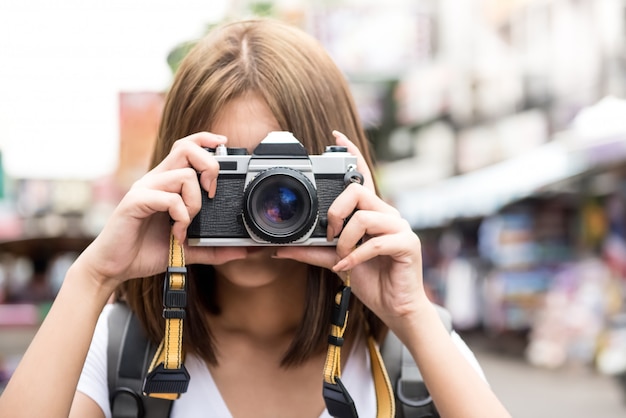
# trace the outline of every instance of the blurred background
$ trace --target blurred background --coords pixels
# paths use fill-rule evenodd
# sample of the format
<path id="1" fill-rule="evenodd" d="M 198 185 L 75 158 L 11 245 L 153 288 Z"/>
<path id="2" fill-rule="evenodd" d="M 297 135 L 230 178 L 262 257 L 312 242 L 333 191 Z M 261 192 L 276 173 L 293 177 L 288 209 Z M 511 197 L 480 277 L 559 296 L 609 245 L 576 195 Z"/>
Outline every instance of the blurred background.
<path id="1" fill-rule="evenodd" d="M 620 417 L 626 415 L 626 66 L 626 0 L 287 0 L 277 1 L 227 0 L 110 0 L 106 2 L 91 0 L 4 0 L 0 5 L 0 382 L 6 382 L 49 307 L 69 265 L 100 230 L 112 210 L 129 186 L 146 171 L 163 101 L 176 66 L 194 40 L 222 21 L 249 16 L 271 16 L 300 26 L 322 42 L 349 79 L 378 161 L 376 174 L 384 197 L 398 208 L 422 239 L 425 278 L 432 300 L 450 309 L 455 325 L 481 361 L 492 386 L 514 416 Z"/>

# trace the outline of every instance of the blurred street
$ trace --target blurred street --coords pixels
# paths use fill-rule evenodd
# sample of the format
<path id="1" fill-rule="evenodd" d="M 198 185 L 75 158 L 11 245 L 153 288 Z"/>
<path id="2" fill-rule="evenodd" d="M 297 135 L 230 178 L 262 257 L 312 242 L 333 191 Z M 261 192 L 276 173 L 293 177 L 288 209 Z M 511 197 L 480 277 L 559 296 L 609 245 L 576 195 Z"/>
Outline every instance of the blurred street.
<path id="1" fill-rule="evenodd" d="M 551 370 L 534 367 L 527 363 L 520 354 L 496 348 L 483 337 L 463 336 L 480 362 L 491 386 L 513 417 L 552 418 L 558 417 L 577 418 L 599 417 L 604 418 L 626 418 L 626 399 L 617 381 L 609 377 L 601 375 L 586 367 Z"/>

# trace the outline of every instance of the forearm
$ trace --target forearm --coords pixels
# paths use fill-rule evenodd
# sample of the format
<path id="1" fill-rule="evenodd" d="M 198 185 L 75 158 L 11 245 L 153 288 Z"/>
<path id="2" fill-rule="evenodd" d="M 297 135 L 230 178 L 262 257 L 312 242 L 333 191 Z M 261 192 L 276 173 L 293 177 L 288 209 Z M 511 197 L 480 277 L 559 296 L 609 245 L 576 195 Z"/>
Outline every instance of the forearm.
<path id="1" fill-rule="evenodd" d="M 423 376 L 428 389 L 442 417 L 481 417 L 511 417 L 486 382 L 463 355 L 450 337 L 449 332 L 442 324 L 435 309 L 430 306 L 420 313 L 419 325 L 411 327 L 405 334 L 405 342 L 417 364 Z"/>
<path id="2" fill-rule="evenodd" d="M 75 264 L 69 271 L 51 309 L 25 354 L 0 399 L 0 416 L 23 417 L 45 416 L 50 417 L 67 417 L 93 334 L 98 317 L 112 290 L 100 285 L 97 280 L 84 277 L 87 273 Z"/>

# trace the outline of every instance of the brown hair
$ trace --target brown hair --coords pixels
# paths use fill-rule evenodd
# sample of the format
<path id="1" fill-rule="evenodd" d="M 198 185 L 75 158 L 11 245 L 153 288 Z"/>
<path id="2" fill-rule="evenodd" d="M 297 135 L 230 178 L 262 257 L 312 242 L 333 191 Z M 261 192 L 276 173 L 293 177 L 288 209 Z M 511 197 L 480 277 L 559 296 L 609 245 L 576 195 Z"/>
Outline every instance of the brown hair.
<path id="1" fill-rule="evenodd" d="M 298 29 L 282 22 L 263 19 L 230 23 L 213 30 L 194 47 L 181 63 L 167 97 L 151 165 L 156 166 L 169 152 L 175 140 L 202 130 L 210 130 L 216 116 L 226 103 L 247 93 L 253 92 L 264 98 L 282 129 L 293 133 L 303 144 L 310 154 L 320 154 L 327 145 L 334 144 L 332 129 L 341 131 L 356 144 L 371 168 L 372 161 L 368 142 L 345 78 L 321 45 L 315 39 Z M 334 295 L 341 284 L 340 279 L 330 271 L 311 266 L 308 275 L 306 304 L 303 322 L 283 360 L 283 365 L 297 365 L 325 347 L 329 330 Z M 184 340 L 186 351 L 198 354 L 208 362 L 216 364 L 215 345 L 207 324 L 203 319 L 207 312 L 219 313 L 219 306 L 213 298 L 214 275 L 212 266 L 189 266 L 189 295 Z M 128 281 L 123 286 L 124 296 L 143 324 L 150 338 L 158 343 L 164 335 L 164 321 L 161 316 L 163 274 L 156 277 Z M 367 326 L 377 338 L 385 331 L 382 322 L 353 297 L 347 334 Z"/>

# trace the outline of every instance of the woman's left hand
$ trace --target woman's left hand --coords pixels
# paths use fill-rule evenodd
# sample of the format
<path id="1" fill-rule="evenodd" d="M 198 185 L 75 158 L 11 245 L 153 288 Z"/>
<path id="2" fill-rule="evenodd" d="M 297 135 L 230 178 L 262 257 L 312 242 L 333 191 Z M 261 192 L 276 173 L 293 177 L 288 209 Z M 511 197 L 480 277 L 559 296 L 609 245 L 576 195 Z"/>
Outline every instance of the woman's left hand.
<path id="1" fill-rule="evenodd" d="M 353 293 L 391 328 L 400 333 L 418 319 L 420 309 L 430 303 L 425 293 L 422 278 L 421 243 L 407 221 L 400 216 L 399 212 L 376 195 L 372 175 L 358 148 L 342 134 L 335 131 L 337 145 L 347 146 L 349 152 L 358 157 L 357 169 L 364 177 L 364 184 L 351 184 L 336 199 L 328 210 L 328 239 L 338 235 L 337 247 L 280 247 L 276 253 L 276 257 L 293 259 L 309 264 L 332 269 L 345 281 L 349 273 Z M 348 222 L 344 225 L 344 220 L 349 218 Z"/>
<path id="2" fill-rule="evenodd" d="M 450 333 L 444 327 L 424 290 L 422 278 L 422 262 L 420 241 L 406 220 L 402 219 L 398 211 L 378 197 L 374 191 L 371 173 L 357 148 L 341 134 L 335 133 L 337 144 L 347 146 L 349 151 L 358 157 L 358 170 L 363 174 L 365 181 L 363 185 L 353 184 L 337 197 L 328 211 L 328 229 L 329 237 L 339 234 L 336 248 L 328 247 L 280 247 L 276 253 L 278 257 L 291 258 L 306 263 L 332 269 L 345 281 L 349 273 L 352 292 L 388 326 L 409 350 L 423 376 L 433 400 L 442 416 L 458 417 L 477 416 L 511 417 L 483 379 L 470 364 L 450 337 Z M 343 222 L 346 218 L 350 219 L 342 229 Z"/>

